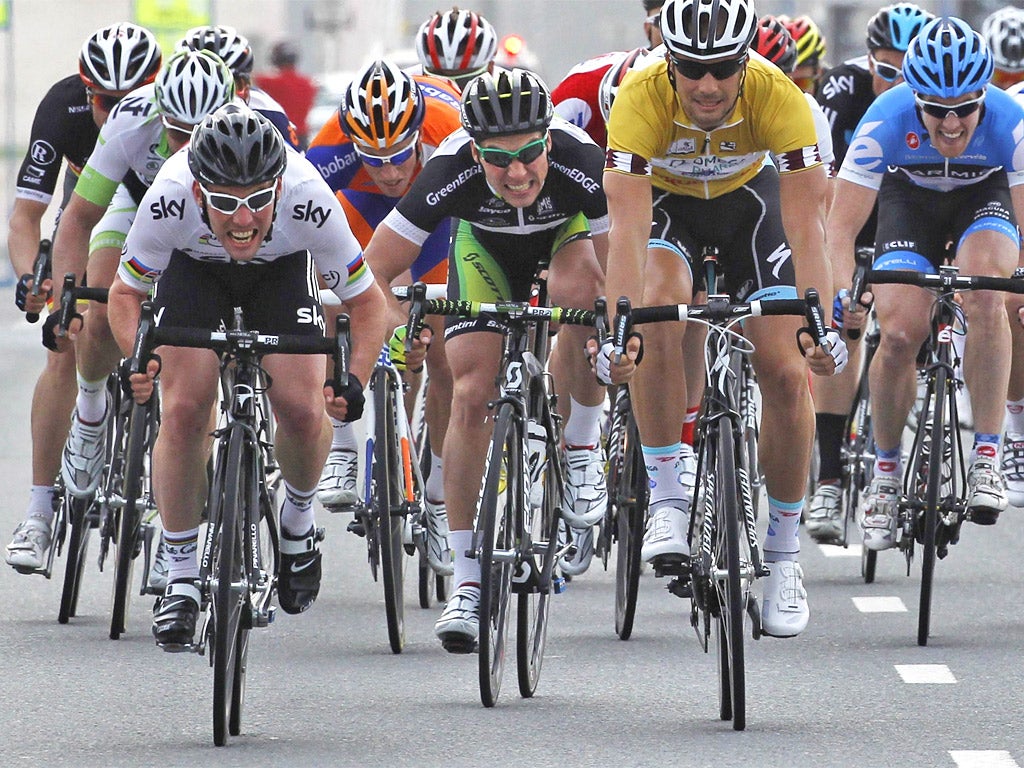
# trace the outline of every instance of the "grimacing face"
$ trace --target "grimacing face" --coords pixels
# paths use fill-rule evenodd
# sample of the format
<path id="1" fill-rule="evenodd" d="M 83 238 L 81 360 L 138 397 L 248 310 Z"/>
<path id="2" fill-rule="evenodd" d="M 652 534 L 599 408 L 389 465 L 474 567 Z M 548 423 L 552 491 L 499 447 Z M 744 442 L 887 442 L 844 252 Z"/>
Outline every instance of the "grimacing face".
<path id="1" fill-rule="evenodd" d="M 950 158 L 958 157 L 964 153 L 980 121 L 982 102 L 978 102 L 976 109 L 964 117 L 958 117 L 951 111 L 941 118 L 921 110 L 921 119 L 929 134 L 933 146 L 943 157 Z M 934 104 L 947 105 L 951 108 L 981 98 L 985 92 L 979 91 L 954 98 L 945 98 L 930 96 L 919 96 L 921 100 Z"/>
<path id="2" fill-rule="evenodd" d="M 543 188 L 549 168 L 547 154 L 551 146 L 551 136 L 547 134 L 545 151 L 534 160 L 525 164 L 519 159 L 513 160 L 508 167 L 502 168 L 485 161 L 476 146 L 472 147 L 473 158 L 482 165 L 489 187 L 511 205 L 517 208 L 525 208 L 534 203 Z M 492 148 L 514 153 L 529 143 L 545 138 L 546 133 L 539 131 L 485 139 L 478 143 L 482 148 Z"/>
<path id="3" fill-rule="evenodd" d="M 197 204 L 206 209 L 211 231 L 220 242 L 230 258 L 234 261 L 247 262 L 254 258 L 273 224 L 277 201 L 281 188 L 281 179 L 270 182 L 245 187 L 222 185 L 210 185 L 205 188 L 207 194 L 221 193 L 244 199 L 256 192 L 274 187 L 276 194 L 272 203 L 258 211 L 253 211 L 246 205 L 241 205 L 231 214 L 223 213 L 208 203 L 198 182 L 193 184 L 193 191 Z"/>

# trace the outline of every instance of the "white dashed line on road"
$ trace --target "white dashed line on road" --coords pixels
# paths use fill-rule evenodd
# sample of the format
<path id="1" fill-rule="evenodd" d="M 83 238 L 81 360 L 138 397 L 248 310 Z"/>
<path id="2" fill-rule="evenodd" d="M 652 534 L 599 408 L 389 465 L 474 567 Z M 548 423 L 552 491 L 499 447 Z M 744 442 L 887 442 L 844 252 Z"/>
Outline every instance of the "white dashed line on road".
<path id="1" fill-rule="evenodd" d="M 941 664 L 923 664 L 899 665 L 894 667 L 905 683 L 912 684 L 956 684 L 956 680 L 948 666 Z"/>
<path id="2" fill-rule="evenodd" d="M 820 544 L 819 548 L 824 556 L 830 558 L 834 558 L 861 557 L 862 545 L 858 544 L 852 544 L 847 547 L 840 546 L 840 545 Z"/>
<path id="3" fill-rule="evenodd" d="M 863 596 L 859 597 L 851 597 L 856 608 L 863 613 L 898 613 L 907 612 L 907 608 L 899 596 Z"/>
<path id="4" fill-rule="evenodd" d="M 1020 768 L 1019 764 L 1014 760 L 1009 751 L 995 750 L 956 750 L 948 752 L 959 768 Z"/>

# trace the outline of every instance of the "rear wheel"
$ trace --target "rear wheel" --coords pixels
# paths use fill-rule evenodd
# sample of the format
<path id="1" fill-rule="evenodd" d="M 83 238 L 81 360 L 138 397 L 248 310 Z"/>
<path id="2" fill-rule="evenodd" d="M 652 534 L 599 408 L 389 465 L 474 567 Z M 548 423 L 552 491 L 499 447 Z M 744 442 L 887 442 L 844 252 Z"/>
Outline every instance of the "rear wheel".
<path id="1" fill-rule="evenodd" d="M 523 517 L 517 527 L 526 535 L 520 542 L 520 561 L 514 579 L 519 582 L 517 618 L 517 666 L 520 695 L 527 698 L 534 695 L 541 673 L 551 599 L 555 593 L 554 576 L 559 524 L 558 508 L 561 500 L 562 473 L 557 470 L 560 454 L 558 446 L 549 442 L 545 447 L 547 455 L 542 466 L 546 467 L 543 478 L 544 490 L 541 507 L 535 510 L 528 505 L 522 507 Z"/>
<path id="2" fill-rule="evenodd" d="M 524 496 L 523 484 L 525 480 L 524 443 L 521 425 L 517 423 L 512 406 L 504 404 L 497 415 L 486 467 L 477 523 L 477 540 L 480 544 L 481 574 L 481 590 L 479 636 L 479 686 L 483 705 L 490 708 L 496 703 L 503 674 L 514 562 L 515 524 Z M 501 477 L 504 467 L 507 479 Z"/>

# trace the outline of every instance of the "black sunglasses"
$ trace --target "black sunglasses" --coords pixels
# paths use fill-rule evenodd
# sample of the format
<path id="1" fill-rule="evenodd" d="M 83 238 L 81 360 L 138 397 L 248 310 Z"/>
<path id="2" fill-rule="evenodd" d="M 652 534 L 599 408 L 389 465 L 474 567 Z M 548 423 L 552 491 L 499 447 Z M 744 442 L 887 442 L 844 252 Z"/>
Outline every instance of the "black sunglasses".
<path id="1" fill-rule="evenodd" d="M 676 71 L 685 78 L 689 80 L 699 80 L 710 73 L 714 79 L 721 81 L 729 78 L 736 74 L 745 64 L 747 57 L 743 56 L 738 59 L 734 59 L 712 63 L 698 61 L 677 59 L 673 57 L 671 61 Z"/>
<path id="2" fill-rule="evenodd" d="M 984 91 L 979 97 L 953 105 L 948 105 L 927 101 L 915 95 L 916 104 L 925 114 L 943 121 L 951 113 L 962 120 L 980 109 L 985 97 Z"/>

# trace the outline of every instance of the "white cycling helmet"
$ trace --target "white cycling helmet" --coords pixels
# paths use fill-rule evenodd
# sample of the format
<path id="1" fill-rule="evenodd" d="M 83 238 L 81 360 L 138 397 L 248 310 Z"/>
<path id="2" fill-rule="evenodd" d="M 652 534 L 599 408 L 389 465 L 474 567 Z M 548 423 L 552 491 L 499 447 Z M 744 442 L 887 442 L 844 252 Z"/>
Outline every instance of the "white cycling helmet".
<path id="1" fill-rule="evenodd" d="M 160 68 L 162 58 L 160 47 L 152 33 L 143 27 L 127 22 L 123 22 L 102 28 L 91 35 L 82 47 L 79 59 L 80 77 L 87 87 L 118 93 L 129 91 L 141 85 L 152 82 Z"/>
<path id="2" fill-rule="evenodd" d="M 757 32 L 758 22 L 754 7 L 749 0 L 668 0 L 661 10 L 660 25 L 664 42 L 670 54 L 690 59 L 709 60 L 724 58 L 738 58 L 746 54 Z"/>
<path id="3" fill-rule="evenodd" d="M 436 13 L 421 25 L 416 38 L 416 50 L 424 71 L 429 74 L 451 75 L 456 74 L 480 74 L 496 56 L 498 40 L 494 27 L 481 15 L 476 12 L 454 8 L 449 11 Z"/>
<path id="4" fill-rule="evenodd" d="M 639 48 L 623 53 L 617 55 L 615 63 L 605 72 L 599 85 L 598 96 L 599 108 L 605 122 L 609 120 L 610 110 L 616 96 L 618 88 L 628 71 L 642 68 L 652 61 L 651 51 L 646 48 Z"/>
<path id="5" fill-rule="evenodd" d="M 158 109 L 163 115 L 189 125 L 195 125 L 219 107 L 231 101 L 234 96 L 234 76 L 221 59 L 209 51 L 179 50 L 170 58 L 158 77 L 155 86 L 155 96 Z"/>
<path id="6" fill-rule="evenodd" d="M 1024 71 L 1024 9 L 1008 6 L 991 13 L 983 22 L 981 32 L 993 54 L 995 67 L 1006 72 L 1016 73 Z"/>
<path id="7" fill-rule="evenodd" d="M 251 75 L 254 63 L 252 49 L 248 39 L 231 26 L 218 25 L 197 27 L 187 31 L 176 47 L 194 50 L 208 50 L 220 57 L 235 76 L 246 77 Z"/>

